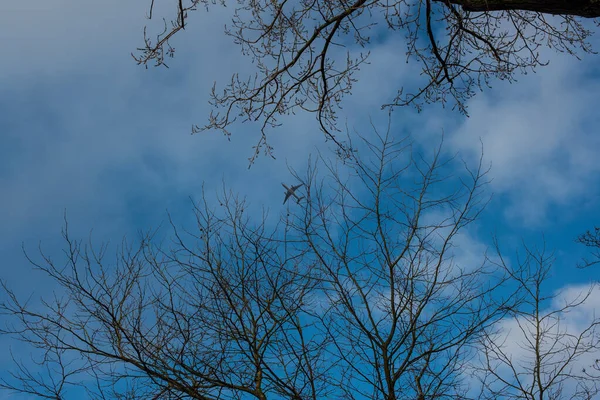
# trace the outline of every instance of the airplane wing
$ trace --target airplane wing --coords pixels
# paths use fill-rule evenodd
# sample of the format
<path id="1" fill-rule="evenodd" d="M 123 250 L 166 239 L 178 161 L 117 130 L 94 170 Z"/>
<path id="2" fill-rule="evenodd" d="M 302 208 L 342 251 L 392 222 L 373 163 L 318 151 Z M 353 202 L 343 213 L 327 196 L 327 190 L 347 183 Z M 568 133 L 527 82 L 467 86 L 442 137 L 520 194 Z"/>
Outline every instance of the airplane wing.
<path id="1" fill-rule="evenodd" d="M 285 204 L 289 198 L 292 194 L 292 192 L 288 191 L 286 194 L 283 204 Z"/>
<path id="2" fill-rule="evenodd" d="M 298 184 L 300 185 L 293 186 L 292 185 L 291 190 L 294 191 L 301 187 L 302 186 L 304 185 L 302 184 Z"/>

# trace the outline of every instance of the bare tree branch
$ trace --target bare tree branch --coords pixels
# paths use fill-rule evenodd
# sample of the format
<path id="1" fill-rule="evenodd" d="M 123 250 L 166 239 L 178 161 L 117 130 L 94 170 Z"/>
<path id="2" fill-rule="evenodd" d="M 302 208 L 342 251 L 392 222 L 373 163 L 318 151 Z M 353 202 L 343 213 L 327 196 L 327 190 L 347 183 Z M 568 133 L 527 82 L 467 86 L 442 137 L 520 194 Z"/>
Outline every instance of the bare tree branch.
<path id="1" fill-rule="evenodd" d="M 477 12 L 519 10 L 558 15 L 570 15 L 588 18 L 595 18 L 600 17 L 600 4 L 594 0 L 577 0 L 573 1 L 559 0 L 450 0 L 451 3 L 462 6 L 465 11 Z M 443 0 L 434 0 L 438 2 Z"/>
<path id="2" fill-rule="evenodd" d="M 384 109 L 412 105 L 420 110 L 424 104 L 436 102 L 449 105 L 466 114 L 466 101 L 496 79 L 514 81 L 517 74 L 529 72 L 548 63 L 540 55 L 541 49 L 549 48 L 576 56 L 593 51 L 587 40 L 593 32 L 583 18 L 598 18 L 600 6 L 596 0 L 395 0 L 387 3 L 377 0 L 332 1 L 318 0 L 260 0 L 251 2 L 239 1 L 232 15 L 232 24 L 224 30 L 240 47 L 243 54 L 251 57 L 256 67 L 255 75 L 245 76 L 236 73 L 224 88 L 214 86 L 210 96 L 212 110 L 206 123 L 193 126 L 192 133 L 216 129 L 229 136 L 234 122 L 257 121 L 261 127 L 259 139 L 249 160 L 251 164 L 262 153 L 274 156 L 268 139 L 269 131 L 281 124 L 280 117 L 302 110 L 315 113 L 326 139 L 333 140 L 343 154 L 348 151 L 347 144 L 339 139 L 338 113 L 342 98 L 350 93 L 356 80 L 355 74 L 368 59 L 371 42 L 369 31 L 376 26 L 385 26 L 390 36 L 400 35 L 404 40 L 407 60 L 418 64 L 422 74 L 413 80 L 400 83 L 397 94 L 391 101 L 382 99 Z M 165 56 L 173 57 L 175 49 L 168 43 L 184 26 L 185 16 L 201 5 L 210 6 L 209 0 L 187 0 L 187 6 L 180 0 L 171 29 L 166 22 L 155 40 L 150 40 L 144 29 L 144 45 L 134 57 L 139 64 L 165 65 Z"/>
<path id="3" fill-rule="evenodd" d="M 579 235 L 576 241 L 581 244 L 585 245 L 587 247 L 592 249 L 592 254 L 593 258 L 591 260 L 584 258 L 579 266 L 580 268 L 584 268 L 592 266 L 596 264 L 600 263 L 600 227 L 595 227 L 593 231 L 589 229 L 586 233 Z"/>

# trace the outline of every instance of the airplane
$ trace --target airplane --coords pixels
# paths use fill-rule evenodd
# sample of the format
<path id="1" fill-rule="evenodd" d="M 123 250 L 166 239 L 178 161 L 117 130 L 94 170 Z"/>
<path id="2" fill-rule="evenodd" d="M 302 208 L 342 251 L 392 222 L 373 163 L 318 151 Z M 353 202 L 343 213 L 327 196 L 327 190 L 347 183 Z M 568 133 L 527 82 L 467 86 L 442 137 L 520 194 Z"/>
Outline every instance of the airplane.
<path id="1" fill-rule="evenodd" d="M 304 196 L 298 197 L 300 196 L 296 195 L 295 191 L 302 186 L 304 185 L 302 184 L 301 184 L 294 186 L 289 187 L 282 183 L 282 186 L 286 189 L 285 194 L 285 198 L 283 204 L 285 204 L 289 198 L 293 195 L 296 199 L 298 204 L 304 197 Z"/>

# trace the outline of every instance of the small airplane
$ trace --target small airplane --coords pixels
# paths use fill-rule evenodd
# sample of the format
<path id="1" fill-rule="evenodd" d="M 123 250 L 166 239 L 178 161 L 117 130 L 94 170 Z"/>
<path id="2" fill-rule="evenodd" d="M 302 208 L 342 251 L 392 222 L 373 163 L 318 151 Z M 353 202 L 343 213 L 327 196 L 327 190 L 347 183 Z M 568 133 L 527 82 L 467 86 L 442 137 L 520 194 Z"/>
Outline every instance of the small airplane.
<path id="1" fill-rule="evenodd" d="M 286 189 L 285 194 L 285 198 L 283 204 L 285 204 L 290 197 L 293 196 L 296 198 L 298 204 L 304 197 L 304 196 L 298 197 L 300 196 L 296 195 L 295 191 L 302 186 L 303 186 L 303 184 L 299 184 L 299 185 L 289 187 L 283 183 L 282 182 L 282 186 Z"/>

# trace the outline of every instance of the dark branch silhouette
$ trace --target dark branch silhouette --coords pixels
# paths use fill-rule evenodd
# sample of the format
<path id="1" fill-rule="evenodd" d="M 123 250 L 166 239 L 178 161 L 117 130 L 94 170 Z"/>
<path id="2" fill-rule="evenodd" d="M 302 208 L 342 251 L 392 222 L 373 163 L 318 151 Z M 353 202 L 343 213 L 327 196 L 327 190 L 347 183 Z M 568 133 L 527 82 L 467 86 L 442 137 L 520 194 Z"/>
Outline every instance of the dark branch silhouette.
<path id="1" fill-rule="evenodd" d="M 192 133 L 208 130 L 218 130 L 229 136 L 233 122 L 256 121 L 261 124 L 260 136 L 250 160 L 251 164 L 261 152 L 272 155 L 268 137 L 269 130 L 280 125 L 280 117 L 300 111 L 314 112 L 327 140 L 332 140 L 345 153 L 348 145 L 339 139 L 338 112 L 343 97 L 350 93 L 356 80 L 355 73 L 361 68 L 368 72 L 367 62 L 371 45 L 370 30 L 377 25 L 386 27 L 389 37 L 405 41 L 398 51 L 406 54 L 408 62 L 415 62 L 422 73 L 407 82 L 402 82 L 395 97 L 390 101 L 382 99 L 382 107 L 390 109 L 411 104 L 420 110 L 424 104 L 438 102 L 467 113 L 465 102 L 496 79 L 514 81 L 517 74 L 529 72 L 548 62 L 539 55 L 543 47 L 577 56 L 592 52 L 588 39 L 597 20 L 584 21 L 599 16 L 600 4 L 594 0 L 398 0 L 390 2 L 375 0 L 334 1 L 318 0 L 258 0 L 253 2 L 239 1 L 232 15 L 232 21 L 225 31 L 254 62 L 256 73 L 246 76 L 236 73 L 227 85 L 214 87 L 211 94 L 212 111 L 206 123 L 193 126 Z M 168 43 L 184 26 L 185 17 L 200 6 L 209 7 L 217 1 L 180 0 L 177 11 L 178 17 L 160 31 L 153 41 L 144 28 L 145 44 L 134 57 L 139 64 L 165 65 L 165 57 L 172 57 L 175 49 Z"/>

